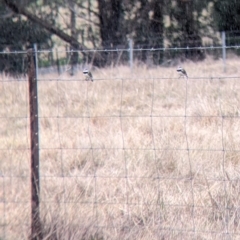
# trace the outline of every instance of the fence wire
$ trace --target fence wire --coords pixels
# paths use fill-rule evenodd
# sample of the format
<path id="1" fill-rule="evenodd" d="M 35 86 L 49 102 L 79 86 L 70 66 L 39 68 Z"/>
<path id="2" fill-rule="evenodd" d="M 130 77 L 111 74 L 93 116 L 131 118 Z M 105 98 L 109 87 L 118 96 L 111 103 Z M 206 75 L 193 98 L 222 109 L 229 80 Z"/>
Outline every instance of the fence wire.
<path id="1" fill-rule="evenodd" d="M 240 91 L 238 65 L 238 57 L 229 53 L 227 61 L 227 73 L 223 72 L 222 61 L 210 57 L 200 62 L 178 61 L 168 66 L 149 66 L 145 63 L 136 63 L 133 69 L 121 64 L 104 68 L 92 68 L 94 81 L 86 81 L 82 71 L 86 64 L 79 65 L 74 75 L 69 75 L 69 65 L 59 74 L 53 71 L 44 72 L 39 68 L 38 86 L 40 177 L 40 213 L 44 239 L 240 239 L 240 233 L 240 139 L 239 135 L 240 121 Z M 0 83 L 0 121 L 1 125 L 0 144 L 0 239 L 27 239 L 30 233 L 31 192 L 30 187 L 30 133 L 27 77 L 23 76 L 11 77 L 2 73 Z M 188 78 L 179 78 L 176 68 L 179 63 L 188 71 Z M 43 52 L 39 50 L 38 55 L 40 63 Z"/>

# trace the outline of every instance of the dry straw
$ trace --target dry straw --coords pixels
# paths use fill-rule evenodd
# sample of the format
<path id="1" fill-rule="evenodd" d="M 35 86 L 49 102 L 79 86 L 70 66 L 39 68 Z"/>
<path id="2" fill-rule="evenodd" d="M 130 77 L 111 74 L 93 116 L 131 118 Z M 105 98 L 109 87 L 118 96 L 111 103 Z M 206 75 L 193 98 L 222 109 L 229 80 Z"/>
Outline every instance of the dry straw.
<path id="1" fill-rule="evenodd" d="M 45 239 L 224 239 L 228 237 L 237 240 L 240 236 L 239 218 L 240 214 L 239 178 L 240 170 L 240 129 L 239 108 L 240 104 L 239 63 L 238 59 L 228 60 L 227 73 L 220 72 L 222 62 L 207 58 L 203 63 L 185 63 L 184 67 L 188 73 L 188 79 L 179 78 L 175 67 L 166 68 L 162 67 L 150 68 L 136 65 L 132 72 L 125 66 L 93 71 L 95 82 L 85 81 L 83 73 L 70 77 L 67 73 L 60 76 L 53 75 L 41 75 L 38 83 L 39 97 L 41 214 Z M 29 141 L 29 123 L 27 81 L 9 81 L 8 77 L 2 75 L 0 85 L 0 120 L 1 124 L 0 145 L 0 239 L 26 239 L 29 233 L 30 220 Z"/>

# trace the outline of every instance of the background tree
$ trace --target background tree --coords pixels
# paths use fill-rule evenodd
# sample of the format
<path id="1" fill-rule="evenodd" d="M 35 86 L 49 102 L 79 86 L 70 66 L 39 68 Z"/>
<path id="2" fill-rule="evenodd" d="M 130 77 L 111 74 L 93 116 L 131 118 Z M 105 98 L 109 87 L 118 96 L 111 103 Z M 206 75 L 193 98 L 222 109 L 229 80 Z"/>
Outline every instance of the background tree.
<path id="1" fill-rule="evenodd" d="M 133 0 L 131 1 L 126 1 L 125 5 L 126 26 L 128 35 L 134 40 L 134 44 L 136 48 L 159 48 L 163 47 L 164 39 L 164 24 L 165 0 L 153 0 L 149 1 L 139 0 Z M 152 58 L 154 64 L 158 64 L 162 62 L 162 57 L 158 53 L 154 52 L 149 53 L 148 51 L 141 51 L 136 54 L 138 59 L 144 62 L 149 58 Z"/>
<path id="2" fill-rule="evenodd" d="M 202 46 L 202 39 L 200 33 L 199 20 L 197 12 L 201 12 L 202 9 L 198 9 L 196 2 L 198 1 L 188 0 L 178 0 L 173 4 L 172 2 L 168 4 L 168 7 L 170 23 L 169 27 L 167 29 L 167 37 L 169 40 L 169 47 L 180 47 L 184 48 L 189 47 L 189 48 Z M 180 54 L 183 60 L 186 59 L 196 60 L 200 60 L 204 58 L 204 53 L 200 51 L 186 50 L 185 52 L 181 52 Z"/>
<path id="3" fill-rule="evenodd" d="M 13 13 L 0 1 L 1 22 L 0 20 L 0 51 L 10 52 L 19 51 L 24 51 L 33 46 L 34 42 L 38 44 L 43 48 L 49 48 L 52 44 L 51 38 L 51 34 L 41 27 L 33 22 L 29 21 L 21 16 Z M 0 54 L 0 71 L 4 72 L 8 74 L 17 75 L 26 72 L 26 60 L 24 54 Z M 30 0 L 28 3 L 30 4 Z"/>
<path id="4" fill-rule="evenodd" d="M 216 23 L 218 30 L 227 32 L 227 45 L 232 45 L 239 44 L 240 42 L 240 1 L 235 0 L 231 1 L 224 0 L 220 1 L 216 1 L 216 0 L 214 2 L 214 19 Z"/>
<path id="5" fill-rule="evenodd" d="M 95 1 L 89 0 L 46 0 L 42 1 L 26 0 L 0 0 L 1 4 L 11 9 L 15 17 L 21 18 L 35 24 L 38 28 L 48 33 L 52 37 L 50 43 L 50 48 L 57 46 L 63 46 L 65 42 L 73 49 L 79 50 L 79 57 L 77 53 L 72 54 L 71 61 L 73 65 L 80 62 L 102 67 L 119 61 L 120 58 L 123 63 L 128 60 L 127 52 L 123 53 L 106 51 L 100 52 L 88 51 L 92 49 L 119 49 L 128 47 L 128 37 L 132 38 L 136 48 L 151 48 L 174 47 L 191 48 L 198 47 L 203 45 L 202 39 L 206 36 L 213 39 L 215 34 L 212 30 L 214 26 L 212 23 L 210 6 L 214 0 L 176 0 L 172 1 L 162 0 L 99 0 Z M 162 64 L 165 52 L 157 51 L 138 51 L 134 56 L 145 63 L 150 57 L 154 64 Z M 199 50 L 187 50 L 173 53 L 167 58 L 182 57 L 182 59 L 200 60 L 204 59 L 205 53 Z M 216 14 L 224 10 L 228 0 L 215 0 L 215 10 Z M 238 3 L 230 5 L 229 10 L 234 7 L 237 9 Z"/>
<path id="6" fill-rule="evenodd" d="M 77 29 L 76 24 L 76 17 L 75 2 L 73 0 L 69 0 L 70 18 L 70 22 L 71 36 L 76 39 L 78 39 Z M 71 66 L 71 75 L 74 75 L 74 67 L 78 62 L 78 53 L 77 51 L 73 51 L 73 53 L 71 55 L 71 60 L 70 58 Z M 72 44 L 71 46 L 71 50 L 77 50 L 75 45 Z"/>
<path id="7" fill-rule="evenodd" d="M 80 50 L 83 55 L 84 56 L 88 55 L 91 59 L 93 54 L 90 52 L 86 53 L 86 50 L 88 50 L 88 48 L 82 44 L 74 37 L 56 24 L 55 25 L 55 21 L 52 22 L 45 18 L 43 18 L 37 14 L 37 11 L 34 11 L 34 14 L 30 9 L 28 10 L 26 6 L 19 2 L 12 0 L 0 0 L 4 2 L 6 6 L 10 8 L 14 13 L 19 14 L 24 16 L 30 21 L 40 26 L 40 28 L 44 29 L 52 34 L 56 35 L 57 36 L 62 40 L 68 43 L 72 46 L 74 46 L 74 49 Z M 95 64 L 98 65 L 100 64 L 100 54 L 96 54 L 96 57 L 94 54 L 95 60 Z M 55 2 L 58 6 L 60 0 L 55 0 Z M 48 11 L 53 9 L 47 8 Z"/>
<path id="8" fill-rule="evenodd" d="M 101 45 L 103 49 L 109 49 L 114 48 L 112 49 L 120 48 L 127 42 L 125 24 L 124 14 L 123 1 L 121 0 L 98 0 L 99 22 L 99 28 L 101 41 Z M 103 65 L 108 64 L 115 58 L 117 57 L 116 54 L 108 52 L 104 52 L 106 53 L 103 53 Z M 110 54 L 111 58 L 109 56 Z"/>
<path id="9" fill-rule="evenodd" d="M 240 30 L 240 1 L 233 0 L 233 1 L 224 0 L 218 1 L 215 0 L 214 5 L 214 15 L 219 31 L 233 31 Z"/>
<path id="10" fill-rule="evenodd" d="M 151 45 L 155 48 L 163 48 L 164 46 L 164 33 L 165 35 L 164 26 L 164 15 L 166 11 L 165 6 L 165 1 L 163 0 L 154 0 L 151 5 L 152 11 L 152 16 L 150 20 L 150 45 Z M 162 63 L 163 57 L 162 51 L 160 56 L 154 52 L 153 54 L 153 58 L 154 64 L 157 64 Z"/>

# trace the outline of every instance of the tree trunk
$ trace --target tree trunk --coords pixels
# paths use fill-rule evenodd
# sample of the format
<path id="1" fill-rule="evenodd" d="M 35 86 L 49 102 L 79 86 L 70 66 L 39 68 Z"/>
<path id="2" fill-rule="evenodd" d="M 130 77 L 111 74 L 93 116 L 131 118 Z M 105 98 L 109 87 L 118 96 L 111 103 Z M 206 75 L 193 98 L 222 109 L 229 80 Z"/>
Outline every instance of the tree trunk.
<path id="1" fill-rule="evenodd" d="M 153 11 L 153 17 L 150 22 L 150 28 L 152 37 L 151 42 L 152 47 L 163 48 L 164 44 L 164 24 L 163 20 L 164 6 L 164 0 L 155 0 L 153 3 L 152 7 Z M 161 51 L 155 52 L 157 51 L 153 52 L 153 60 L 154 64 L 158 64 L 162 63 L 163 59 L 163 51 Z"/>
<path id="2" fill-rule="evenodd" d="M 75 4 L 73 0 L 69 0 L 70 12 L 70 18 L 71 36 L 72 38 L 77 39 L 76 24 L 76 17 L 75 8 Z M 72 49 L 73 51 L 71 54 L 70 58 L 71 68 L 71 75 L 74 75 L 74 71 L 76 66 L 78 62 L 78 52 L 74 50 L 76 50 L 74 45 L 71 45 L 71 51 Z"/>
<path id="3" fill-rule="evenodd" d="M 150 44 L 149 44 L 151 36 L 149 29 L 150 27 L 149 13 L 151 9 L 149 2 L 144 0 L 142 0 L 140 1 L 141 5 L 140 8 L 136 16 L 135 17 L 135 32 L 136 32 L 134 40 L 134 46 L 135 44 L 137 48 L 148 48 Z M 147 56 L 147 51 L 140 51 L 138 56 L 138 60 L 139 59 L 144 62 L 147 60 L 148 54 Z"/>
<path id="4" fill-rule="evenodd" d="M 182 1 L 184 0 L 178 0 L 178 6 L 180 10 L 180 14 L 178 15 L 177 19 L 180 25 L 182 32 L 182 40 L 181 47 L 188 47 L 190 48 L 194 47 L 198 47 L 202 45 L 202 41 L 200 35 L 199 30 L 195 25 L 195 21 L 193 13 L 194 11 L 194 1 L 192 0 Z M 185 50 L 185 58 L 193 60 L 200 60 L 204 59 L 204 54 L 202 51 L 198 50 Z"/>
<path id="5" fill-rule="evenodd" d="M 124 21 L 122 4 L 122 0 L 98 0 L 99 15 L 100 25 L 100 34 L 102 42 L 102 47 L 105 49 L 109 49 L 109 45 L 111 49 L 115 49 L 121 45 L 125 42 L 126 42 L 126 35 L 124 29 Z M 113 60 L 117 58 L 117 53 L 115 52 L 106 52 L 103 56 L 103 65 L 108 64 L 110 64 Z"/>
<path id="6" fill-rule="evenodd" d="M 28 18 L 29 20 L 38 24 L 45 29 L 53 34 L 57 35 L 60 38 L 64 41 L 70 44 L 73 48 L 82 51 L 81 53 L 86 57 L 87 55 L 90 60 L 94 57 L 94 62 L 98 67 L 100 62 L 101 64 L 101 55 L 97 53 L 94 54 L 90 52 L 87 53 L 83 51 L 90 50 L 80 43 L 78 41 L 76 38 L 67 34 L 60 29 L 54 26 L 45 20 L 38 17 L 30 12 L 21 5 L 21 3 L 17 4 L 15 1 L 9 0 L 3 0 L 6 5 L 14 12 L 18 14 L 20 14 Z"/>

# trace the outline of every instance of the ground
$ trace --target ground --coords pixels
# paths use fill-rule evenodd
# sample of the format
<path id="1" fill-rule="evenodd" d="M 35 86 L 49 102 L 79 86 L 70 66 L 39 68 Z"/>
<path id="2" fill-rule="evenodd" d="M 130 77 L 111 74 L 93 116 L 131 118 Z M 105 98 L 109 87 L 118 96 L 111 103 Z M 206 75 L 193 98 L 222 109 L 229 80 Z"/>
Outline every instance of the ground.
<path id="1" fill-rule="evenodd" d="M 239 179 L 240 159 L 240 86 L 239 57 L 228 58 L 225 73 L 222 61 L 209 58 L 199 63 L 188 62 L 182 63 L 190 78 L 178 78 L 177 67 L 148 67 L 137 63 L 132 70 L 127 66 L 119 66 L 106 69 L 93 69 L 94 82 L 85 81 L 85 76 L 80 72 L 72 77 L 66 72 L 59 76 L 55 73 L 40 75 L 38 84 L 39 100 L 40 178 L 41 215 L 45 239 L 194 239 L 225 239 L 229 235 L 234 239 L 240 238 L 239 222 L 240 210 L 240 183 Z M 28 87 L 26 79 L 18 80 L 2 75 L 0 83 L 0 208 L 0 239 L 26 239 L 29 233 L 30 219 L 30 173 Z"/>

